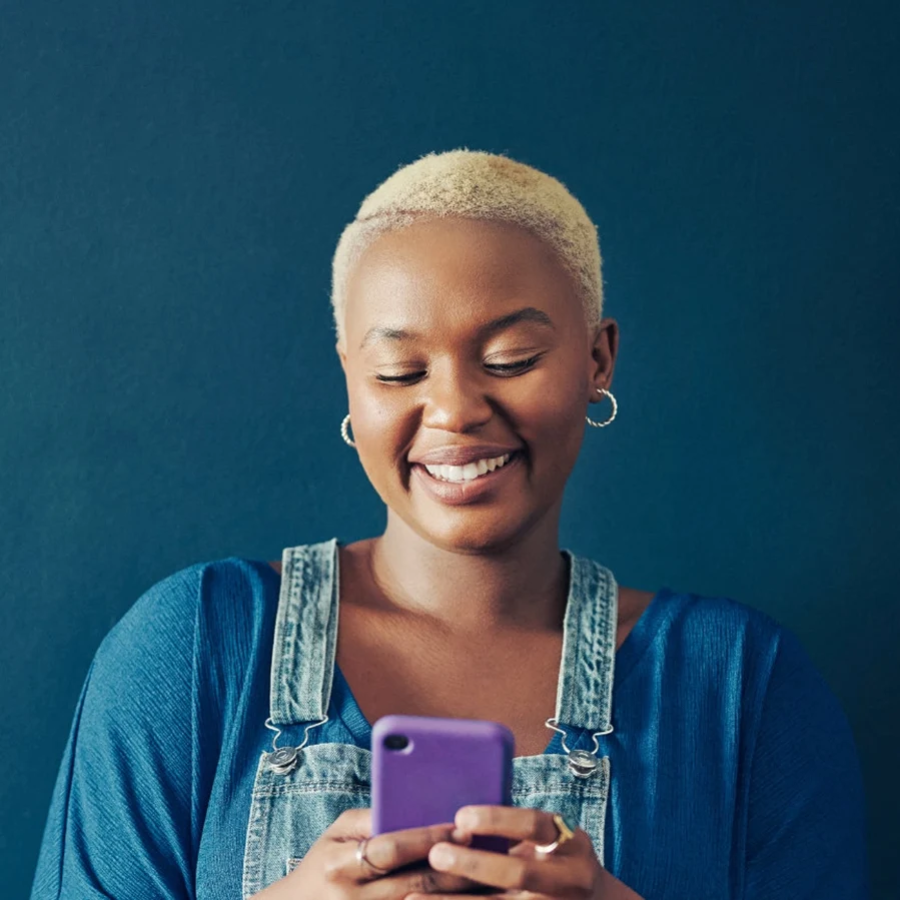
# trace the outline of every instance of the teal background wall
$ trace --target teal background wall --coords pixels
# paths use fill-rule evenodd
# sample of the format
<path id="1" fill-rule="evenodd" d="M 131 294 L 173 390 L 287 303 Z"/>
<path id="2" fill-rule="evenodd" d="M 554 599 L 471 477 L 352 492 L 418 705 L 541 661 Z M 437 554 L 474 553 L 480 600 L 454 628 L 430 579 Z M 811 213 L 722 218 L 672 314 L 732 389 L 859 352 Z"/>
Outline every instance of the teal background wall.
<path id="1" fill-rule="evenodd" d="M 610 314 L 619 319 L 623 342 L 614 386 L 621 409 L 614 428 L 589 433 L 567 497 L 562 544 L 608 563 L 624 583 L 728 595 L 764 610 L 797 632 L 846 709 L 858 741 L 867 785 L 874 898 L 886 900 L 900 891 L 898 601 L 898 365 L 900 8 L 887 0 L 578 3 L 368 2 L 343 3 L 5 0 L 0 29 L 0 667 L 0 865 L 3 897 L 26 896 L 57 767 L 82 679 L 102 636 L 150 584 L 192 562 L 232 555 L 276 559 L 284 546 L 336 536 L 348 541 L 379 532 L 384 511 L 338 431 L 347 403 L 333 344 L 328 296 L 330 258 L 340 230 L 365 194 L 398 166 L 426 152 L 462 146 L 507 153 L 558 175 L 581 199 L 600 227 Z"/>

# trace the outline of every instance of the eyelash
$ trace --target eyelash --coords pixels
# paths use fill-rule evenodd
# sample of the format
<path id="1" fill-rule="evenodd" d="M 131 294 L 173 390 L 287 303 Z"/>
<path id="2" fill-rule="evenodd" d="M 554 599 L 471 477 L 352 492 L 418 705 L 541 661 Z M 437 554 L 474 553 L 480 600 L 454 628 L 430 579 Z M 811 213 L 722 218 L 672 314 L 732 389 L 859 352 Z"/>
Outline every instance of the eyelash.
<path id="1" fill-rule="evenodd" d="M 505 373 L 502 377 L 508 377 L 524 373 L 532 368 L 539 358 L 539 356 L 535 356 L 528 359 L 508 364 L 499 364 L 486 366 L 488 369 Z M 404 385 L 413 383 L 417 379 L 424 373 L 413 373 L 409 375 L 399 376 L 386 376 L 376 375 L 377 380 L 384 383 L 391 383 Z"/>

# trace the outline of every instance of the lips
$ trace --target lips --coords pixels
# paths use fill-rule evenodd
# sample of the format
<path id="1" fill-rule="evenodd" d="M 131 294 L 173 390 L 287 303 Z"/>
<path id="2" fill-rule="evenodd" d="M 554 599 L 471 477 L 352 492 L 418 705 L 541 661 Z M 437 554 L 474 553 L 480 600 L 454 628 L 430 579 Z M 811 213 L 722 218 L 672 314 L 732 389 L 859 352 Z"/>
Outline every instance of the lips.
<path id="1" fill-rule="evenodd" d="M 424 465 L 430 475 L 440 480 L 458 482 L 467 482 L 483 476 L 505 465 L 512 458 L 511 454 L 504 454 L 503 456 L 480 460 L 466 464 L 466 466 Z"/>
<path id="2" fill-rule="evenodd" d="M 497 491 L 501 490 L 513 480 L 518 478 L 518 471 L 522 463 L 523 456 L 521 452 L 513 452 L 506 464 L 502 466 L 468 481 L 445 481 L 432 476 L 423 464 L 413 464 L 412 469 L 413 482 L 434 499 L 444 504 L 454 506 L 488 501 Z"/>
<path id="3" fill-rule="evenodd" d="M 432 465 L 461 466 L 480 461 L 500 457 L 508 454 L 513 455 L 522 448 L 516 446 L 493 444 L 464 445 L 448 445 L 421 453 L 410 454 L 408 459 L 411 464 Z"/>

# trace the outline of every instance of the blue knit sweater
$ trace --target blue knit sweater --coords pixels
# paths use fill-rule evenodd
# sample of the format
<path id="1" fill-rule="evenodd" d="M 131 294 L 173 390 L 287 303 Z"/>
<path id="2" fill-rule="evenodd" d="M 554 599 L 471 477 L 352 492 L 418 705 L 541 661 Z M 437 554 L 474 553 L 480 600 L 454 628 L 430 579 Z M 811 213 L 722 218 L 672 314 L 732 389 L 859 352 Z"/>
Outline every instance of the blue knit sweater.
<path id="1" fill-rule="evenodd" d="M 607 869 L 648 900 L 779 900 L 861 900 L 868 897 L 863 793 L 856 749 L 845 714 L 794 634 L 760 612 L 736 602 L 661 589 L 616 654 L 612 711 L 616 729 L 603 746 L 613 771 L 605 837 Z M 144 594 L 103 641 L 87 675 L 54 791 L 31 900 L 97 898 L 179 900 L 236 900 L 241 897 L 241 873 L 253 781 L 260 754 L 272 746 L 264 724 L 269 712 L 269 675 L 280 578 L 266 562 L 232 558 L 192 566 L 161 581 Z M 370 729 L 340 673 L 336 672 L 328 724 L 310 733 L 311 741 L 369 746 Z M 556 737 L 545 752 L 562 752 Z M 577 736 L 580 746 L 591 747 L 587 734 Z"/>

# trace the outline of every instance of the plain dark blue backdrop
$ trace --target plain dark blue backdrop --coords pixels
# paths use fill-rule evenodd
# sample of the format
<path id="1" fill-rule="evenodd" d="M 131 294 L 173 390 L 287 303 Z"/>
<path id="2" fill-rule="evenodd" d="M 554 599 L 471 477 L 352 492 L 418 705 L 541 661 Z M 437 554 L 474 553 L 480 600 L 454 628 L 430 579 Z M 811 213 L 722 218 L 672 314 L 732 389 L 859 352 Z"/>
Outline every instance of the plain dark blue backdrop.
<path id="1" fill-rule="evenodd" d="M 22 897 L 28 890 L 53 781 L 81 681 L 102 636 L 149 585 L 189 563 L 231 555 L 276 559 L 284 546 L 336 536 L 348 541 L 380 532 L 384 510 L 338 430 L 347 403 L 333 341 L 328 295 L 331 255 L 341 229 L 366 193 L 399 166 L 427 152 L 460 146 L 506 153 L 557 175 L 580 198 L 600 228 L 609 312 L 621 322 L 622 342 L 614 389 L 621 408 L 614 427 L 589 433 L 568 493 L 562 529 L 563 545 L 609 564 L 624 583 L 723 594 L 763 609 L 797 632 L 849 713 L 865 768 L 875 898 L 897 897 L 900 837 L 898 610 L 898 248 L 900 244 L 898 5 L 887 0 L 578 3 L 92 1 L 6 0 L 0 19 L 0 666 L 3 676 L 0 752 L 0 880 L 3 897 Z"/>

